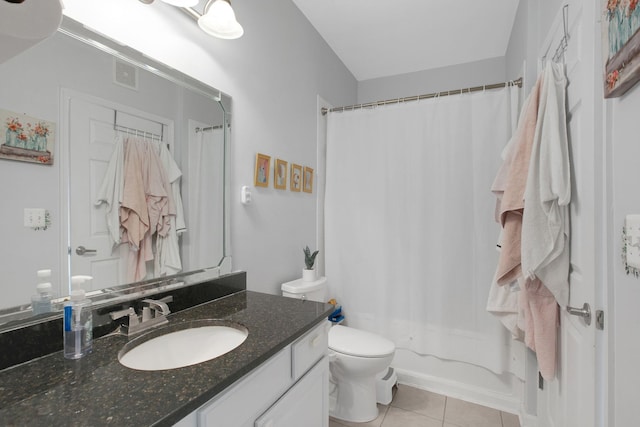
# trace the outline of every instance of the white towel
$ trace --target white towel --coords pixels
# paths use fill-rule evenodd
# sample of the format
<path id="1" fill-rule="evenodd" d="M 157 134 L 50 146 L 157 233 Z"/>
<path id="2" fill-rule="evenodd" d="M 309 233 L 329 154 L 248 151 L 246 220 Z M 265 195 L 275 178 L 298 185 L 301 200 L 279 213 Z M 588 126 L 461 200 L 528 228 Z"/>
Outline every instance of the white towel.
<path id="1" fill-rule="evenodd" d="M 569 288 L 568 278 L 569 270 L 569 214 L 568 207 L 571 197 L 570 164 L 566 124 L 565 97 L 566 80 L 563 65 L 549 62 L 545 68 L 537 121 L 525 193 L 524 213 L 522 227 L 522 255 L 521 262 L 523 274 L 530 279 L 537 277 L 551 291 L 559 305 L 564 307 L 568 304 Z"/>
<path id="2" fill-rule="evenodd" d="M 124 163 L 123 139 L 118 135 L 115 140 L 115 146 L 100 188 L 97 194 L 95 205 L 99 205 L 103 203 L 106 205 L 106 220 L 110 238 L 113 247 L 121 243 L 119 210 L 122 202 L 124 181 L 123 175 Z"/>

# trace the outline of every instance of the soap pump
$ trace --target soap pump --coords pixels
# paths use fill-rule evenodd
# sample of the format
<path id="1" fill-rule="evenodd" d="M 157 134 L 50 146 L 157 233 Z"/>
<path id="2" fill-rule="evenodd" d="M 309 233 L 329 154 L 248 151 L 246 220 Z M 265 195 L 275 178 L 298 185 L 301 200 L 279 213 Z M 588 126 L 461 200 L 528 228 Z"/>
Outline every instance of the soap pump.
<path id="1" fill-rule="evenodd" d="M 52 308 L 51 304 L 52 298 L 52 285 L 50 281 L 51 275 L 51 270 L 47 269 L 47 270 L 37 270 L 38 283 L 36 287 L 36 294 L 31 297 L 33 315 L 51 312 Z"/>
<path id="2" fill-rule="evenodd" d="M 92 348 L 92 316 L 91 301 L 85 296 L 85 290 L 81 287 L 87 282 L 93 279 L 91 276 L 72 276 L 71 281 L 71 293 L 70 300 L 64 303 L 64 309 L 63 335 L 64 343 L 64 357 L 68 359 L 78 359 L 84 356 L 90 352 Z"/>

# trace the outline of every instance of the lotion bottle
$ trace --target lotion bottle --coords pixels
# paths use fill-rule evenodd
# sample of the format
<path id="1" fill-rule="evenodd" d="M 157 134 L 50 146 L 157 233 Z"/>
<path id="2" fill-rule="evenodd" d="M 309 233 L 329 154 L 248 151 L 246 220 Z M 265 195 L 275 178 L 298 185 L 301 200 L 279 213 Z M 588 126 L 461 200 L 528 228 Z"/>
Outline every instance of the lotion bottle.
<path id="1" fill-rule="evenodd" d="M 63 337 L 64 341 L 64 357 L 68 359 L 78 359 L 88 354 L 92 348 L 92 312 L 91 301 L 86 297 L 84 289 L 82 289 L 83 284 L 93 278 L 90 276 L 73 276 L 71 279 L 72 288 L 70 301 L 65 302 L 64 307 Z"/>
<path id="2" fill-rule="evenodd" d="M 52 286 L 50 282 L 45 282 L 43 283 L 39 283 L 36 288 L 37 294 L 32 296 L 31 300 L 32 310 L 34 315 L 51 312 L 52 310 L 51 299 L 52 301 L 52 296 L 51 292 Z"/>

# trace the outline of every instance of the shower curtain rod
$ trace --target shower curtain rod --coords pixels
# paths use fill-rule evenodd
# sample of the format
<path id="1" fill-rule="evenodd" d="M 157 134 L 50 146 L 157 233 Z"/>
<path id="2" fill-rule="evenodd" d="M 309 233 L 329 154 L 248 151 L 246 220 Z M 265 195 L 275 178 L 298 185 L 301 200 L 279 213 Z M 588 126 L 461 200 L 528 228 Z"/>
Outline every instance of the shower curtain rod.
<path id="1" fill-rule="evenodd" d="M 211 130 L 220 129 L 224 127 L 224 125 L 213 125 L 215 126 L 210 126 L 202 128 L 198 127 L 197 126 L 195 130 L 196 132 L 197 133 Z"/>
<path id="2" fill-rule="evenodd" d="M 355 110 L 359 109 L 406 102 L 415 101 L 424 99 L 454 95 L 492 89 L 502 88 L 506 86 L 517 86 L 521 88 L 523 83 L 522 76 L 520 78 L 506 82 L 473 87 L 439 92 L 427 94 L 386 100 L 340 107 L 336 107 L 329 109 L 324 107 L 320 110 L 323 116 L 330 112 L 338 112 Z"/>

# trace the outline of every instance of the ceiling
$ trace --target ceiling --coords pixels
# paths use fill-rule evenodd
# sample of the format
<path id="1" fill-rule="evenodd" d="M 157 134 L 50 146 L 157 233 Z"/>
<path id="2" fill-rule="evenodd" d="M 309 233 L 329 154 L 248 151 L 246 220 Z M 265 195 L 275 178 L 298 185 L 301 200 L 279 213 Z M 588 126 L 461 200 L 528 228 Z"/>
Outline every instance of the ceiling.
<path id="1" fill-rule="evenodd" d="M 293 1 L 355 77 L 359 81 L 466 63 L 491 58 L 505 56 L 519 0 L 297 0 Z"/>

